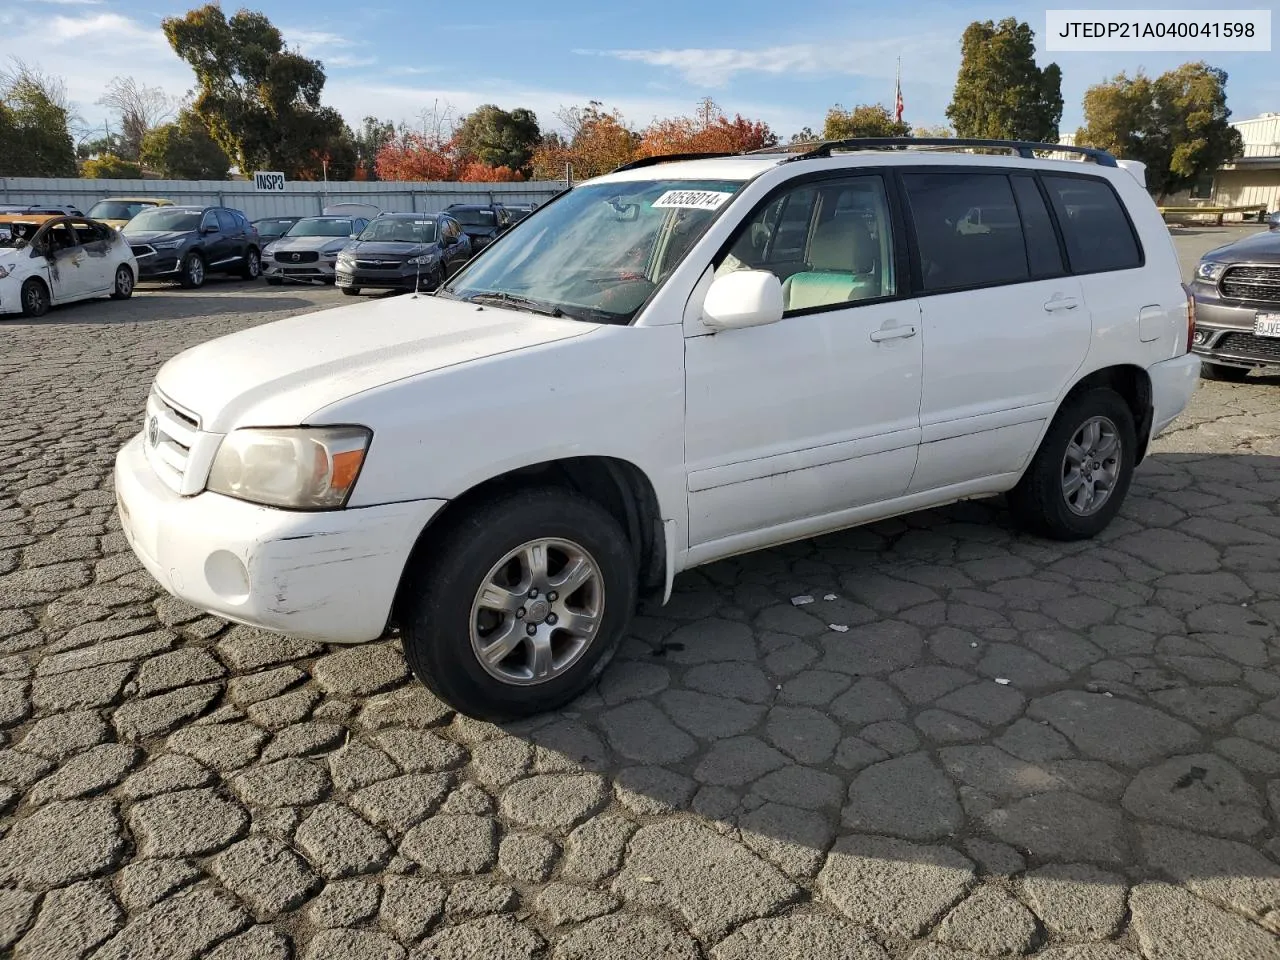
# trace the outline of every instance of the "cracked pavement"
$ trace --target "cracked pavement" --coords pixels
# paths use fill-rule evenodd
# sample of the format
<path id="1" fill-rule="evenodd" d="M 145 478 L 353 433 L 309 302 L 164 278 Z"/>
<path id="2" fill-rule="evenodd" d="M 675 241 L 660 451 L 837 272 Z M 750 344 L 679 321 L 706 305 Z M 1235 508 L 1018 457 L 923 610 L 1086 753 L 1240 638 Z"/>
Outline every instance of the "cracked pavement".
<path id="1" fill-rule="evenodd" d="M 1063 545 L 1014 534 L 999 500 L 966 503 L 723 562 L 680 577 L 668 607 L 647 607 L 598 687 L 561 712 L 501 728 L 455 716 L 409 677 L 396 641 L 331 649 L 221 622 L 166 596 L 133 559 L 116 524 L 109 472 L 116 449 L 136 430 L 154 369 L 183 347 L 250 324 L 340 301 L 332 290 L 266 289 L 227 281 L 195 292 L 145 291 L 128 304 L 94 303 L 56 311 L 39 324 L 5 322 L 0 455 L 0 949 L 19 957 L 193 960 L 465 960 L 674 958 L 678 960 L 963 960 L 1030 955 L 1051 960 L 1260 960 L 1280 956 L 1280 378 L 1203 384 L 1187 414 L 1154 445 L 1115 524 L 1097 541 Z"/>

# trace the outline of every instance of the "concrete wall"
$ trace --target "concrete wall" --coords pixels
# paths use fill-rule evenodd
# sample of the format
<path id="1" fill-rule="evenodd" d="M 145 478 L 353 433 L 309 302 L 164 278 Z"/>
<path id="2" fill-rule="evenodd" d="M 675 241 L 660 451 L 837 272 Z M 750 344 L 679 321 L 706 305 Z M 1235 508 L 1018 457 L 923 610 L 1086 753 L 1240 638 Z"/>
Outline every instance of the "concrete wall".
<path id="1" fill-rule="evenodd" d="M 0 178 L 0 204 L 71 204 L 86 212 L 95 201 L 112 196 L 155 196 L 169 199 L 178 204 L 227 206 L 241 211 L 251 220 L 267 216 L 316 215 L 327 205 L 345 202 L 371 203 L 385 212 L 438 212 L 452 203 L 504 202 L 515 205 L 546 201 L 566 186 L 561 181 L 541 181 L 518 183 L 305 182 L 288 182 L 283 193 L 256 191 L 253 181 L 202 181 L 12 178 Z"/>

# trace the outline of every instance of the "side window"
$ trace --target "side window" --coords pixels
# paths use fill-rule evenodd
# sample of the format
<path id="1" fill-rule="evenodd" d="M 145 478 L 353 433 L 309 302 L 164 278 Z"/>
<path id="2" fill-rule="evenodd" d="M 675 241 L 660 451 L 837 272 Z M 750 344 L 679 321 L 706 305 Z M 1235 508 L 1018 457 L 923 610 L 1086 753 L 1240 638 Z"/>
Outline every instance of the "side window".
<path id="1" fill-rule="evenodd" d="M 758 208 L 741 228 L 716 270 L 717 276 L 738 269 L 756 269 L 772 271 L 782 282 L 786 312 L 825 307 L 836 307 L 897 294 L 890 212 L 882 179 L 876 175 L 807 183 L 787 191 Z"/>
<path id="2" fill-rule="evenodd" d="M 211 210 L 205 213 L 201 222 L 201 231 L 210 230 L 217 231 L 219 226 L 215 212 Z"/>
<path id="3" fill-rule="evenodd" d="M 933 291 L 1016 282 L 1030 278 L 1022 226 L 1008 176 L 978 173 L 922 173 L 902 176 L 916 236 L 924 290 Z"/>
<path id="4" fill-rule="evenodd" d="M 81 221 L 77 221 L 72 224 L 80 244 L 88 244 L 107 239 L 108 234 L 105 228 L 96 225 Z"/>
<path id="5" fill-rule="evenodd" d="M 239 227 L 235 219 L 228 210 L 216 210 L 216 215 L 220 229 L 225 233 L 232 234 L 240 232 Z"/>
<path id="6" fill-rule="evenodd" d="M 1097 178 L 1083 177 L 1043 176 L 1043 180 L 1061 225 L 1071 269 L 1074 273 L 1087 273 L 1136 268 L 1142 265 L 1143 257 L 1136 237 L 1118 198 L 1109 184 Z"/>
<path id="7" fill-rule="evenodd" d="M 1061 276 L 1065 271 L 1056 233 L 1046 205 L 1033 177 L 1015 175 L 1011 179 L 1026 242 L 1026 247 L 1031 275 L 1037 278 Z"/>

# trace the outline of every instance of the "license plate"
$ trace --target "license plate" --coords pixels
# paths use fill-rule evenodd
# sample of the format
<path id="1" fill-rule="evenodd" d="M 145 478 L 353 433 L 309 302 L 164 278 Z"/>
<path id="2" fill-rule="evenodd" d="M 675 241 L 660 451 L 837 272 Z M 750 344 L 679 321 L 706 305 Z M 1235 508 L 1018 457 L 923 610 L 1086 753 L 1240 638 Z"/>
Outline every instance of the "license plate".
<path id="1" fill-rule="evenodd" d="M 1258 313 L 1255 320 L 1255 334 L 1260 337 L 1275 338 L 1280 338 L 1280 313 Z"/>

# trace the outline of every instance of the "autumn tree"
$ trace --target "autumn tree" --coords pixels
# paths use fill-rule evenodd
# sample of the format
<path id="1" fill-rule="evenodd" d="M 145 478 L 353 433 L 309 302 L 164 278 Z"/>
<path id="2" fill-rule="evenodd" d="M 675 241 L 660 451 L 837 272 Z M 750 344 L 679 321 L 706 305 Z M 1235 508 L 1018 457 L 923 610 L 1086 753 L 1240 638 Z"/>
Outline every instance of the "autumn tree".
<path id="1" fill-rule="evenodd" d="M 567 164 L 576 179 L 584 179 L 604 174 L 635 158 L 640 137 L 629 128 L 618 110 L 606 111 L 600 101 L 590 101 L 586 107 L 576 106 L 559 110 L 557 117 L 566 129 L 568 137 L 554 134 L 546 136 L 535 150 L 531 164 L 534 179 L 564 179 Z"/>
<path id="2" fill-rule="evenodd" d="M 937 125 L 914 127 L 911 132 L 911 136 L 922 138 L 938 138 L 947 139 L 956 137 L 955 133 L 950 127 L 940 124 Z"/>
<path id="3" fill-rule="evenodd" d="M 1240 154 L 1242 147 L 1240 132 L 1229 124 L 1230 111 L 1226 104 L 1226 72 L 1202 62 L 1187 63 L 1154 79 L 1139 71 L 1131 78 L 1122 72 L 1110 81 L 1091 86 L 1084 95 L 1085 126 L 1078 131 L 1076 143 L 1104 148 L 1119 157 L 1145 163 L 1147 184 L 1161 199 L 1184 188 Z"/>
<path id="4" fill-rule="evenodd" d="M 20 61 L 15 61 L 12 71 L 0 72 L 0 176 L 73 177 L 78 174 L 73 140 L 68 128 L 71 114 L 63 80 L 49 76 Z"/>
<path id="5" fill-rule="evenodd" d="M 142 179 L 142 170 L 138 163 L 110 154 L 106 154 L 99 157 L 87 160 L 82 164 L 81 173 L 84 178 L 91 179 Z"/>
<path id="6" fill-rule="evenodd" d="M 1005 139 L 1052 142 L 1058 140 L 1058 124 L 1062 116 L 1061 71 L 1055 62 L 1041 69 L 1035 62 L 1034 33 L 1028 24 L 1007 17 L 998 24 L 988 21 L 971 23 L 962 36 L 962 60 L 951 103 L 946 112 L 958 137 Z"/>
<path id="7" fill-rule="evenodd" d="M 737 113 L 731 120 L 711 98 L 703 98 L 694 115 L 656 120 L 642 132 L 638 152 L 641 157 L 677 153 L 737 153 L 774 146 L 778 143 L 778 138 L 765 122 L 748 120 Z"/>
<path id="8" fill-rule="evenodd" d="M 211 137 L 200 118 L 191 110 L 183 109 L 174 121 L 160 125 L 149 132 L 143 139 L 140 156 L 143 165 L 169 179 L 190 180 L 221 180 L 227 177 L 231 162 L 224 150 Z"/>
<path id="9" fill-rule="evenodd" d="M 375 161 L 376 174 L 379 180 L 398 181 L 447 181 L 456 179 L 459 164 L 453 140 L 442 141 L 437 137 L 406 130 L 380 148 Z"/>
<path id="10" fill-rule="evenodd" d="M 456 130 L 457 145 L 462 154 L 490 167 L 506 167 L 516 171 L 527 168 L 541 139 L 541 134 L 536 116 L 532 111 L 522 107 L 507 111 L 493 104 L 484 104 L 463 118 Z"/>
<path id="11" fill-rule="evenodd" d="M 847 110 L 837 103 L 827 113 L 822 137 L 826 140 L 875 137 L 901 137 L 910 134 L 910 127 L 905 123 L 896 120 L 887 108 L 880 104 L 856 106 L 853 110 Z"/>
<path id="12" fill-rule="evenodd" d="M 458 171 L 457 179 L 462 182 L 519 182 L 525 179 L 523 173 L 504 165 L 495 167 L 481 162 L 473 160 L 462 165 Z"/>
<path id="13" fill-rule="evenodd" d="M 326 77 L 321 63 L 286 49 L 280 32 L 263 14 L 242 9 L 228 19 L 217 4 L 211 4 L 161 21 L 165 35 L 176 54 L 190 65 L 196 74 L 198 89 L 193 108 L 213 138 L 244 172 L 259 169 L 283 170 L 289 177 L 320 177 L 320 158 L 343 151 L 347 130 L 339 113 L 319 102 Z"/>
<path id="14" fill-rule="evenodd" d="M 120 132 L 113 140 L 114 154 L 132 161 L 138 161 L 146 134 L 173 116 L 175 107 L 174 100 L 161 88 L 140 84 L 132 77 L 116 76 L 108 83 L 106 93 L 97 101 L 98 105 L 108 108 L 115 114 Z"/>

